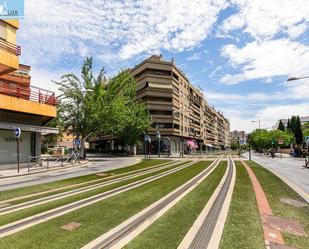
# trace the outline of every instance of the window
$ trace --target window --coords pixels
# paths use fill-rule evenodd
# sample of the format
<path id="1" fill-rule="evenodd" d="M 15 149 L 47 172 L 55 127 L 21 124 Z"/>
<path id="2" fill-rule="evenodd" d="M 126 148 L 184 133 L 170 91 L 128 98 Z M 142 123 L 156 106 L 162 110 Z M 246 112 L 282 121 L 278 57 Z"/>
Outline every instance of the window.
<path id="1" fill-rule="evenodd" d="M 4 22 L 0 21 L 0 38 L 6 40 L 6 24 Z"/>

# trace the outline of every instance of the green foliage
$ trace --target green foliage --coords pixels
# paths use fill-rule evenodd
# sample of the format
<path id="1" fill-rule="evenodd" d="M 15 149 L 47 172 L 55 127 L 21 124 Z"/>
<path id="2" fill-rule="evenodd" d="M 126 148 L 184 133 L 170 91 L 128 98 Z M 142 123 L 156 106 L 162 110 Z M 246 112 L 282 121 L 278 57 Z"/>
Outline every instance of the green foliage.
<path id="1" fill-rule="evenodd" d="M 280 130 L 285 131 L 285 127 L 282 121 L 282 120 L 279 121 L 278 130 Z"/>
<path id="2" fill-rule="evenodd" d="M 295 139 L 296 144 L 300 144 L 298 145 L 302 144 L 303 140 L 303 136 L 301 124 L 299 116 L 297 116 L 296 120 L 294 133 Z"/>
<path id="3" fill-rule="evenodd" d="M 112 135 L 129 145 L 135 144 L 138 139 L 150 125 L 150 116 L 146 106 L 135 99 L 136 91 L 136 82 L 128 71 L 122 71 L 116 76 L 107 81 L 104 75 L 104 68 L 102 68 L 97 77 L 94 77 L 92 71 L 92 58 L 86 58 L 81 70 L 81 79 L 72 73 L 61 76 L 61 82 L 56 82 L 59 86 L 59 90 L 61 93 L 58 109 L 59 113 L 59 123 L 65 131 L 72 134 L 81 140 L 81 154 L 83 154 L 85 140 L 91 135 L 98 133 L 102 133 Z"/>
<path id="4" fill-rule="evenodd" d="M 107 90 L 108 96 L 113 96 L 113 104 L 110 108 L 110 114 L 108 117 L 108 123 L 111 124 L 107 129 L 106 132 L 115 136 L 126 144 L 131 146 L 135 144 L 143 133 L 151 124 L 149 112 L 144 103 L 143 103 L 135 99 L 136 91 L 136 83 L 135 81 L 128 71 L 121 71 L 118 75 L 111 79 L 108 85 Z"/>
<path id="5" fill-rule="evenodd" d="M 308 128 L 303 131 L 303 136 L 309 136 L 309 128 Z"/>
<path id="6" fill-rule="evenodd" d="M 284 140 L 284 145 L 283 143 L 282 147 L 288 147 L 291 142 L 292 144 L 293 140 L 293 135 L 290 133 L 286 131 L 278 130 L 274 130 L 268 131 L 264 129 L 258 130 L 260 129 L 257 129 L 251 133 L 250 139 L 250 143 L 254 149 L 259 150 L 265 149 L 269 149 L 273 147 L 276 148 L 278 147 L 277 140 L 280 138 Z"/>
<path id="7" fill-rule="evenodd" d="M 299 116 L 292 116 L 291 119 L 288 119 L 287 130 L 293 133 L 294 135 L 296 145 L 297 144 L 302 144 L 303 140 L 303 133 L 301 124 Z"/>

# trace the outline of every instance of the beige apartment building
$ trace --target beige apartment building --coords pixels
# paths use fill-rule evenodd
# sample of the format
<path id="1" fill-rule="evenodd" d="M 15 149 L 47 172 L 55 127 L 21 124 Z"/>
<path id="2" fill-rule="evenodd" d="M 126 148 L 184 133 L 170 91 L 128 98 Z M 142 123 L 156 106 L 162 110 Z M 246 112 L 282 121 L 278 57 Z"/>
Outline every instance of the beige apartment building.
<path id="1" fill-rule="evenodd" d="M 217 111 L 207 103 L 201 91 L 191 84 L 186 76 L 176 65 L 173 61 L 166 61 L 160 56 L 153 55 L 134 67 L 131 71 L 137 82 L 137 98 L 143 100 L 146 104 L 152 117 L 153 127 L 147 131 L 153 140 L 154 148 L 157 140 L 155 131 L 159 130 L 162 138 L 168 137 L 170 141 L 171 153 L 176 154 L 182 152 L 182 144 L 184 144 L 184 151 L 187 152 L 191 149 L 202 150 L 223 149 L 229 147 L 229 120 L 224 117 L 223 114 Z"/>
<path id="2" fill-rule="evenodd" d="M 206 151 L 220 149 L 224 149 L 229 147 L 229 131 L 230 129 L 229 120 L 207 103 L 201 91 L 191 84 L 186 76 L 176 65 L 173 61 L 166 61 L 160 56 L 153 55 L 130 70 L 137 82 L 137 98 L 142 100 L 147 106 L 151 115 L 153 124 L 147 133 L 151 138 L 151 149 L 152 153 L 158 153 L 158 145 L 157 130 L 161 135 L 161 153 L 168 149 L 173 154 L 189 153 L 193 150 L 198 151 Z M 95 138 L 95 148 L 102 148 L 106 151 L 119 149 L 113 140 L 109 139 L 105 136 Z M 137 153 L 142 154 L 144 150 L 142 138 L 141 141 L 137 146 Z"/>

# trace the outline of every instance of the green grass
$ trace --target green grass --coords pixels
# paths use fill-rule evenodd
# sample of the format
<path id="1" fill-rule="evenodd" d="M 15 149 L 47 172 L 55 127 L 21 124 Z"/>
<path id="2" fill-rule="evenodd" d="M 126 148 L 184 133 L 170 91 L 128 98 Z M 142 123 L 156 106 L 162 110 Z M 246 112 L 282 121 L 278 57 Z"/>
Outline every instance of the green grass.
<path id="1" fill-rule="evenodd" d="M 274 215 L 286 218 L 294 219 L 299 221 L 303 227 L 306 233 L 309 235 L 309 207 L 304 207 L 298 208 L 281 202 L 279 198 L 286 198 L 293 199 L 305 202 L 299 195 L 280 179 L 269 171 L 263 167 L 254 162 L 250 161 L 248 163 L 251 167 L 259 181 L 265 193 L 271 207 Z M 297 236 L 287 233 L 282 233 L 285 243 L 288 245 L 296 247 L 300 249 L 307 249 L 309 244 L 309 236 Z"/>
<path id="2" fill-rule="evenodd" d="M 52 182 L 19 188 L 10 190 L 2 191 L 0 193 L 0 201 L 2 201 L 13 198 L 27 195 L 34 194 L 45 191 L 53 190 L 53 189 L 62 187 L 66 187 L 70 185 L 82 183 L 86 183 L 86 182 L 99 179 L 103 179 L 104 177 L 96 175 L 98 173 L 88 175 L 71 178 Z M 144 160 L 141 162 L 130 166 L 117 169 L 104 172 L 107 174 L 106 177 L 111 175 L 124 173 L 135 170 L 153 166 L 159 164 L 170 161 L 171 160 L 164 160 L 155 159 L 151 160 Z M 74 189 L 74 187 L 63 190 L 56 191 L 50 194 L 53 194 Z M 44 194 L 37 197 L 37 198 L 49 195 Z M 83 185 L 86 186 L 88 185 Z M 17 203 L 12 203 L 15 204 Z"/>
<path id="3" fill-rule="evenodd" d="M 0 248 L 4 248 L 8 249 L 29 248 L 34 249 L 38 248 L 51 249 L 57 248 L 74 249 L 79 248 L 94 239 L 111 229 L 153 203 L 178 187 L 185 182 L 189 180 L 208 166 L 211 162 L 200 162 L 191 167 L 186 168 L 175 173 L 139 187 L 117 195 L 102 201 L 80 209 L 35 226 L 7 237 L 1 238 L 0 243 Z M 64 231 L 59 227 L 73 221 L 81 223 L 81 227 L 71 232 Z"/>
<path id="4" fill-rule="evenodd" d="M 235 163 L 236 167 L 236 179 L 234 189 L 230 206 L 219 248 L 222 249 L 233 249 L 237 248 L 252 249 L 265 249 L 262 228 L 259 216 L 255 195 L 249 176 L 244 168 L 241 163 L 236 161 Z"/>
<path id="5" fill-rule="evenodd" d="M 116 183 L 106 186 L 101 187 L 96 189 L 87 191 L 82 193 L 62 198 L 58 200 L 52 201 L 39 205 L 34 206 L 10 213 L 2 215 L 0 221 L 0 226 L 2 226 L 27 217 L 47 211 L 61 206 L 93 196 L 113 189 L 118 187 L 123 186 L 136 181 L 161 173 L 173 168 L 178 167 L 188 162 L 182 162 L 182 163 L 154 172 L 141 176 L 126 180 L 126 181 Z"/>
<path id="6" fill-rule="evenodd" d="M 137 248 L 142 249 L 152 249 L 177 248 L 180 243 L 203 209 L 223 176 L 226 169 L 226 162 L 221 162 L 219 166 L 199 185 L 179 202 L 137 237 L 128 244 L 125 248 L 128 249 L 133 249 Z"/>

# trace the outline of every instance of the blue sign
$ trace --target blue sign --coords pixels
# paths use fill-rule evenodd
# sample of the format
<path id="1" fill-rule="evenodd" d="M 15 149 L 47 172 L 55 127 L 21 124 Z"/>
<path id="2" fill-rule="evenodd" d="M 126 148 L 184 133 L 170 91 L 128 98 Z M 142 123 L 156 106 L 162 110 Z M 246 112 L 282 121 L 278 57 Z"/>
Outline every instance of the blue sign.
<path id="1" fill-rule="evenodd" d="M 75 142 L 75 146 L 78 146 L 76 147 L 80 146 L 80 142 L 81 143 L 79 139 L 76 139 Z"/>
<path id="2" fill-rule="evenodd" d="M 24 0 L 0 0 L 0 19 L 23 19 L 24 17 Z"/>
<path id="3" fill-rule="evenodd" d="M 20 138 L 21 133 L 21 129 L 18 127 L 16 128 L 15 128 L 14 132 L 15 138 Z"/>
<path id="4" fill-rule="evenodd" d="M 149 135 L 144 135 L 144 141 L 147 142 L 151 143 L 151 139 Z"/>

